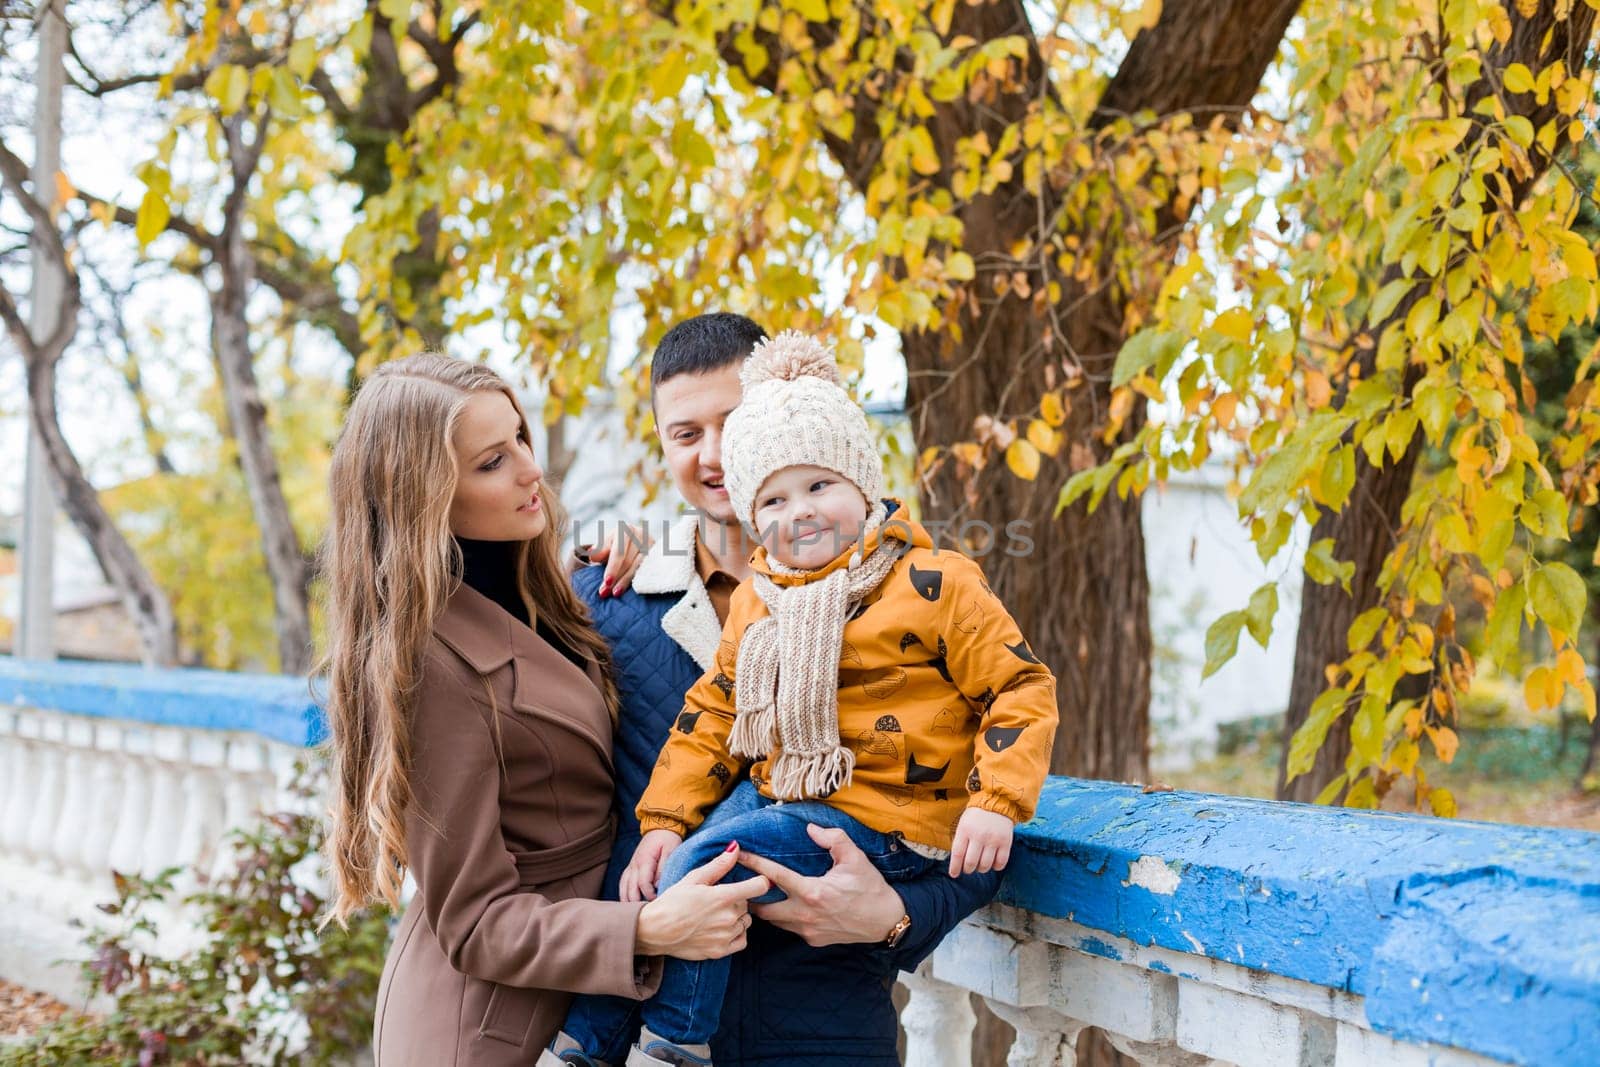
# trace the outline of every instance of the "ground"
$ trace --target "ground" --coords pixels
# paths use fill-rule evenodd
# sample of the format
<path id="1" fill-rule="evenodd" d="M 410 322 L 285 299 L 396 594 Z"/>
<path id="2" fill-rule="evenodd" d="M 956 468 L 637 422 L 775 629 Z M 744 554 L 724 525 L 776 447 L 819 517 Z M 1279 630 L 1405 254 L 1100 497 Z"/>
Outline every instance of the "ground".
<path id="1" fill-rule="evenodd" d="M 67 1007 L 45 994 L 34 992 L 0 979 L 0 1040 L 29 1032 L 55 1020 L 69 1011 Z"/>

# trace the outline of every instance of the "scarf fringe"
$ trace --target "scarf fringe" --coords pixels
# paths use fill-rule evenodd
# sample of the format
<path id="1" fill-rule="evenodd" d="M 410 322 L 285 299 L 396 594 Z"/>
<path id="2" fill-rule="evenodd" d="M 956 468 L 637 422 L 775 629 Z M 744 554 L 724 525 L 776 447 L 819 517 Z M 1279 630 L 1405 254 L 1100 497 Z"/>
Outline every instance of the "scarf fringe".
<path id="1" fill-rule="evenodd" d="M 770 705 L 750 711 L 741 711 L 736 715 L 729 738 L 729 748 L 732 755 L 747 759 L 758 759 L 766 755 L 776 743 L 776 710 Z"/>
<path id="2" fill-rule="evenodd" d="M 770 786 L 775 797 L 786 800 L 822 799 L 848 784 L 852 776 L 855 758 L 853 751 L 841 745 L 829 751 L 809 753 L 798 753 L 787 750 L 781 752 L 772 760 Z"/>

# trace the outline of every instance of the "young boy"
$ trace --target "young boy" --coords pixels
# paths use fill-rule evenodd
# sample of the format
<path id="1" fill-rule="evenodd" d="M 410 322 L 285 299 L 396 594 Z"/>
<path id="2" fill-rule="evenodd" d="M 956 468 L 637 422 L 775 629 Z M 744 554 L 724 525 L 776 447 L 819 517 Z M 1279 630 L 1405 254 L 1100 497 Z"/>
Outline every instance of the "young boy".
<path id="1" fill-rule="evenodd" d="M 693 688 L 638 807 L 642 839 L 620 887 L 624 900 L 652 896 L 733 842 L 805 874 L 821 874 L 830 860 L 806 833 L 807 822 L 843 829 L 891 883 L 947 863 L 951 874 L 1005 867 L 1015 824 L 1031 817 L 1047 768 L 1056 719 L 1054 684 L 971 559 L 934 548 L 925 530 L 882 503 L 882 467 L 864 414 L 843 389 L 832 355 L 816 341 L 791 331 L 757 347 L 743 369 L 744 398 L 724 428 L 724 469 L 730 501 L 762 540 L 752 562 L 756 575 L 736 590 L 715 665 Z M 642 1006 L 643 1028 L 628 1065 L 708 1065 L 729 963 L 668 960 L 658 994 Z M 616 1062 L 628 1049 L 634 1004 L 609 998 L 579 997 L 544 1063 Z"/>

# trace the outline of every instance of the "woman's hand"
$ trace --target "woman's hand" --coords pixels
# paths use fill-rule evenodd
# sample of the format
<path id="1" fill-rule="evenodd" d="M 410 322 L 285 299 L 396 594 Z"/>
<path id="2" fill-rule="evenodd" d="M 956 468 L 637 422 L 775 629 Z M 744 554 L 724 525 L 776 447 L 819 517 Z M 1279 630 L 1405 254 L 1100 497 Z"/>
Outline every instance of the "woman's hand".
<path id="1" fill-rule="evenodd" d="M 695 870 L 645 905 L 638 915 L 636 931 L 636 952 L 643 955 L 668 955 L 685 960 L 717 959 L 744 949 L 751 921 L 747 901 L 768 891 L 769 885 L 763 876 L 724 885 L 715 884 L 733 869 L 740 857 L 736 845 Z"/>
<path id="2" fill-rule="evenodd" d="M 642 526 L 634 526 L 618 522 L 605 544 L 585 547 L 584 556 L 590 564 L 605 564 L 602 581 L 598 589 L 599 597 L 620 596 L 631 584 L 633 578 L 643 561 L 650 540 L 647 529 Z"/>
<path id="3" fill-rule="evenodd" d="M 1004 815 L 969 806 L 960 818 L 951 848 L 949 874 L 953 878 L 965 873 L 986 873 L 992 870 L 1003 870 L 1008 862 L 1014 831 L 1013 821 Z"/>
<path id="4" fill-rule="evenodd" d="M 643 835 L 628 866 L 619 879 L 619 897 L 625 902 L 655 899 L 657 886 L 665 860 L 682 842 L 681 836 L 667 829 L 655 829 Z"/>
<path id="5" fill-rule="evenodd" d="M 825 829 L 812 824 L 806 828 L 814 843 L 829 851 L 834 865 L 823 877 L 806 877 L 766 858 L 746 853 L 739 860 L 743 866 L 768 879 L 788 896 L 787 900 L 752 907 L 754 915 L 792 932 L 812 946 L 881 942 L 905 913 L 903 901 L 862 852 L 841 829 Z"/>

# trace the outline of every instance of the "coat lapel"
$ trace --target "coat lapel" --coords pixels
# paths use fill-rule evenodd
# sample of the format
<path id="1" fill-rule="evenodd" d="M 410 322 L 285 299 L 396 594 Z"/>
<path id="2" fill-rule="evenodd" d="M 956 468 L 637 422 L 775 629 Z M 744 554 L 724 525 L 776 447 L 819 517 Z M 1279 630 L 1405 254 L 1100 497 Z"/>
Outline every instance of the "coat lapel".
<path id="1" fill-rule="evenodd" d="M 513 666 L 511 708 L 576 733 L 596 748 L 610 768 L 612 726 L 604 701 L 601 677 L 596 663 L 590 658 L 582 670 L 527 626 L 469 586 L 459 584 L 434 628 L 439 639 L 485 679 L 510 662 Z"/>
<path id="2" fill-rule="evenodd" d="M 714 662 L 721 636 L 721 626 L 704 584 L 695 566 L 697 540 L 699 536 L 699 518 L 692 514 L 681 517 L 650 550 L 635 576 L 632 585 L 636 592 L 649 595 L 678 595 L 679 599 L 662 617 L 662 631 L 688 653 L 702 670 L 710 669 Z"/>

